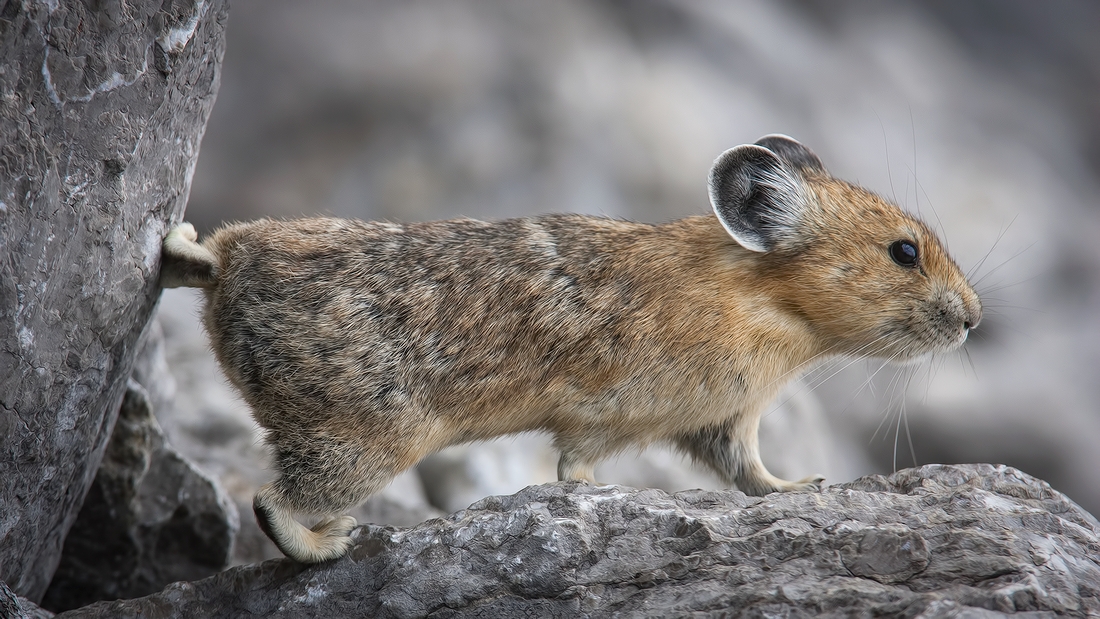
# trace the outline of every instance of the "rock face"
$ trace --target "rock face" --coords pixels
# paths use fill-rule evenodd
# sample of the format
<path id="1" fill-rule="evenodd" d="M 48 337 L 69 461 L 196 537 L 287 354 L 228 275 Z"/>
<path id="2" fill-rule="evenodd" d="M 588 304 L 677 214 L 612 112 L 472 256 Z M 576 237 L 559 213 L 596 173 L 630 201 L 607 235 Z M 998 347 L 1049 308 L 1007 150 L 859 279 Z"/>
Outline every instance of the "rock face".
<path id="1" fill-rule="evenodd" d="M 38 607 L 30 601 L 15 595 L 4 582 L 0 580 L 0 618 L 5 619 L 50 619 L 54 614 Z"/>
<path id="2" fill-rule="evenodd" d="M 96 601 L 138 597 L 153 593 L 176 581 L 200 579 L 214 574 L 227 565 L 239 525 L 237 509 L 218 483 L 200 471 L 167 442 L 154 415 L 154 400 L 164 406 L 171 379 L 163 360 L 163 338 L 155 322 L 138 357 L 133 378 L 128 384 L 116 424 L 97 475 L 65 543 L 62 558 L 41 604 L 52 611 L 70 610 Z M 150 386 L 148 391 L 138 380 Z"/>
<path id="3" fill-rule="evenodd" d="M 464 511 L 408 529 L 370 526 L 358 529 L 355 548 L 339 561 L 306 568 L 284 559 L 231 570 L 199 582 L 173 584 L 161 593 L 135 600 L 91 605 L 60 617 L 332 617 L 682 616 L 697 613 L 798 617 L 853 616 L 991 617 L 1013 612 L 1036 611 L 1028 616 L 1094 616 L 1100 612 L 1100 522 L 1047 484 L 1009 467 L 986 465 L 931 465 L 886 476 L 871 476 L 817 493 L 776 494 L 754 499 L 735 491 L 688 491 L 671 496 L 661 491 L 565 483 L 530 487 L 512 496 L 487 498 Z"/>
<path id="4" fill-rule="evenodd" d="M 123 396 L 137 343 L 155 304 L 160 241 L 170 224 L 180 218 L 187 197 L 202 134 L 217 90 L 228 6 L 224 0 L 172 0 L 154 3 L 94 3 L 66 0 L 59 2 L 5 2 L 0 5 L 0 243 L 4 258 L 0 263 L 0 577 L 16 593 L 37 601 L 46 589 L 59 558 L 63 542 L 97 470 Z"/>

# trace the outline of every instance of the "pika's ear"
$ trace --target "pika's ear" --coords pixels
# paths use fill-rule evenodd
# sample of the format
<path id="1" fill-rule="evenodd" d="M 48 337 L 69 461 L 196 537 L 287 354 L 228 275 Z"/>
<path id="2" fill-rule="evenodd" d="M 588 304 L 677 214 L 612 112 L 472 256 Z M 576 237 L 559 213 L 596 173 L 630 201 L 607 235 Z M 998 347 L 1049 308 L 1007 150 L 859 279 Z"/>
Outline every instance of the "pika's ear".
<path id="1" fill-rule="evenodd" d="M 709 178 L 709 195 L 716 215 L 729 234 L 742 246 L 751 251 L 766 252 L 787 241 L 794 240 L 799 222 L 809 201 L 805 184 L 801 176 L 769 149 L 756 145 L 742 145 L 726 151 L 714 162 Z"/>
<path id="2" fill-rule="evenodd" d="M 761 138 L 755 144 L 770 150 L 791 166 L 803 173 L 809 173 L 821 175 L 827 174 L 825 167 L 817 155 L 801 143 L 788 136 L 780 134 L 771 134 Z"/>

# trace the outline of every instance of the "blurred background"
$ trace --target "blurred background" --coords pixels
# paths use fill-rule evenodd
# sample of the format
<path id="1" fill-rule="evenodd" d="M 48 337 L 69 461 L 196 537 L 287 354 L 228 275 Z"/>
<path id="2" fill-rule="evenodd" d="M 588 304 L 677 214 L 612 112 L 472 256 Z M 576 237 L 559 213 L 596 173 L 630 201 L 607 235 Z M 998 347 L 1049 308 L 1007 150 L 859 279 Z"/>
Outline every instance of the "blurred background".
<path id="1" fill-rule="evenodd" d="M 221 88 L 195 173 L 186 219 L 206 232 L 227 220 L 323 213 L 368 219 L 425 220 L 461 216 L 497 218 L 564 210 L 655 222 L 708 211 L 705 177 L 716 154 L 769 133 L 789 133 L 816 151 L 833 174 L 885 195 L 936 227 L 983 296 L 988 313 L 964 351 L 905 369 L 868 362 L 831 364 L 791 387 L 764 420 L 763 456 L 774 473 L 791 478 L 822 471 L 834 483 L 923 463 L 989 462 L 1009 464 L 1046 480 L 1094 513 L 1100 512 L 1100 256 L 1100 2 L 1011 0 L 899 2 L 843 1 L 624 1 L 448 0 L 407 2 L 234 0 Z M 252 490 L 270 474 L 248 413 L 216 369 L 197 323 L 194 293 L 168 290 L 160 315 L 178 388 L 175 411 L 161 420 L 172 441 L 222 479 L 246 511 Z M 426 462 L 365 508 L 359 518 L 408 525 L 488 495 L 554 479 L 554 456 L 540 437 L 521 437 L 449 451 Z M 654 450 L 611 462 L 597 473 L 601 481 L 677 489 L 720 484 L 670 452 Z M 242 531 L 238 562 L 277 554 L 250 528 Z"/>

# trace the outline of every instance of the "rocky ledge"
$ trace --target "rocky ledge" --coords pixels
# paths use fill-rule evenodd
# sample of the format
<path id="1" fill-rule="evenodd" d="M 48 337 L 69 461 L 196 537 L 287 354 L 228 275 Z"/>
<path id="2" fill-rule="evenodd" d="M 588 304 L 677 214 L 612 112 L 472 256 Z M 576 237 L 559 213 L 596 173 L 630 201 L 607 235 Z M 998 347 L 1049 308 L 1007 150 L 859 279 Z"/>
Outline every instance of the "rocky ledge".
<path id="1" fill-rule="evenodd" d="M 759 499 L 734 491 L 691 491 L 670 495 L 661 491 L 567 483 L 533 486 L 511 496 L 487 498 L 462 511 L 406 529 L 367 526 L 357 529 L 354 549 L 342 560 L 308 567 L 283 559 L 233 569 L 198 582 L 173 584 L 161 592 L 139 599 L 95 604 L 57 617 L 482 617 L 675 616 L 721 614 L 797 617 L 822 616 L 990 617 L 1022 612 L 1027 616 L 1095 616 L 1100 613 L 1100 522 L 1047 484 L 1010 467 L 987 465 L 931 465 L 833 486 L 820 493 L 773 494 Z"/>

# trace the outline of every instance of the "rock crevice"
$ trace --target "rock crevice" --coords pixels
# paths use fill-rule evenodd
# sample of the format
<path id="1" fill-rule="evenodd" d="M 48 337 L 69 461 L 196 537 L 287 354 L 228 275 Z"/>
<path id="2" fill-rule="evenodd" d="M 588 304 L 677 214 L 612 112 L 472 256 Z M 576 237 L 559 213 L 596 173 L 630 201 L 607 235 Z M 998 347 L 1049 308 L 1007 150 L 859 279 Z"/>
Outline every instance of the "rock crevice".
<path id="1" fill-rule="evenodd" d="M 216 573 L 227 565 L 239 526 L 238 510 L 219 483 L 202 472 L 168 443 L 153 413 L 171 404 L 173 385 L 165 362 L 160 324 L 154 322 L 143 343 L 103 460 L 64 546 L 62 557 L 41 605 L 53 611 L 68 610 L 101 600 L 139 597 L 153 593 L 178 580 L 196 580 Z"/>

